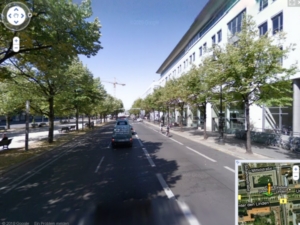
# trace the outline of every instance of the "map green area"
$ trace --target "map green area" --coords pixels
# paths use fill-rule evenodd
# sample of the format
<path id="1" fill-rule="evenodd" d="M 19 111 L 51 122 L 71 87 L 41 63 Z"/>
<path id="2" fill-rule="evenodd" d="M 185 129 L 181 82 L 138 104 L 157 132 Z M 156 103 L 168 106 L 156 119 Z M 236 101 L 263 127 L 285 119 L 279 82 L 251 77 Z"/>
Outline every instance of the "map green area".
<path id="1" fill-rule="evenodd" d="M 238 224 L 241 225 L 247 224 L 260 225 L 288 225 L 300 223 L 300 188 L 299 177 L 295 180 L 295 174 L 299 176 L 299 170 L 300 162 L 296 163 L 250 163 L 241 163 L 238 167 Z M 295 167 L 297 170 L 295 173 Z"/>

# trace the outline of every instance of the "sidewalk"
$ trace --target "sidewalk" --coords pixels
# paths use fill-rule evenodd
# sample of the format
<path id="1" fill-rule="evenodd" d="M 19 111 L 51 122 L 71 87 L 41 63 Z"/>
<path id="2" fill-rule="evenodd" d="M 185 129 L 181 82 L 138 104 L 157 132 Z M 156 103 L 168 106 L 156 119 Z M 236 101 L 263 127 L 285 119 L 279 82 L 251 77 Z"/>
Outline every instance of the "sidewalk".
<path id="1" fill-rule="evenodd" d="M 234 134 L 224 134 L 224 140 L 225 144 L 221 146 L 218 142 L 219 133 L 211 132 L 207 132 L 208 136 L 208 140 L 204 140 L 203 131 L 195 128 L 189 127 L 183 127 L 182 129 L 179 127 L 171 127 L 170 132 L 171 137 L 172 133 L 186 138 L 192 140 L 219 151 L 229 154 L 238 158 L 250 160 L 253 159 L 261 160 L 266 159 L 300 159 L 300 154 L 276 147 L 260 145 L 252 142 L 252 150 L 253 154 L 246 154 L 246 143 L 242 140 L 236 139 Z M 154 124 L 153 122 L 149 122 L 144 120 L 144 122 L 153 126 L 159 129 L 159 124 Z"/>
<path id="2" fill-rule="evenodd" d="M 10 149 L 23 148 L 25 147 L 25 125 L 24 128 L 21 128 L 9 129 L 6 133 L 9 139 L 13 139 L 10 145 L 9 146 Z M 43 126 L 45 127 L 40 127 L 34 128 L 30 127 L 29 130 L 29 147 L 34 143 L 35 143 L 42 140 L 47 140 L 48 136 L 48 132 L 49 126 Z M 58 121 L 54 123 L 54 140 L 55 140 L 60 136 L 65 134 L 63 133 L 59 133 L 58 131 L 61 127 L 66 126 L 76 125 L 75 123 L 69 122 L 71 123 L 62 124 Z M 79 126 L 79 129 L 82 129 L 82 124 L 80 122 Z M 6 151 L 4 150 L 3 150 L 0 146 L 0 151 Z"/>

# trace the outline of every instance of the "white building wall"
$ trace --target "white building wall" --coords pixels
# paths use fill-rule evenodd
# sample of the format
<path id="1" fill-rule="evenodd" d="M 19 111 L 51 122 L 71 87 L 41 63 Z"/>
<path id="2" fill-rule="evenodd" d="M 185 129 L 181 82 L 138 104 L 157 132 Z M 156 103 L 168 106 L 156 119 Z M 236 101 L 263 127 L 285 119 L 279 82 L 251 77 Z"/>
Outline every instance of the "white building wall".
<path id="1" fill-rule="evenodd" d="M 206 34 L 200 38 L 180 60 L 162 76 L 158 82 L 160 86 L 165 86 L 167 76 L 168 80 L 173 77 L 177 78 L 181 76 L 183 72 L 187 72 L 192 68 L 192 64 L 199 65 L 204 57 L 212 53 L 203 53 L 202 57 L 199 56 L 199 49 L 205 42 L 207 45 L 207 49 L 212 48 L 212 36 L 216 35 L 216 43 L 222 47 L 228 42 L 228 31 L 227 24 L 243 10 L 246 8 L 248 15 L 252 15 L 258 27 L 267 20 L 268 24 L 268 28 L 270 31 L 270 35 L 272 35 L 272 30 L 273 26 L 272 22 L 272 18 L 279 13 L 283 11 L 283 29 L 287 34 L 286 43 L 282 43 L 284 47 L 291 43 L 300 43 L 300 31 L 296 24 L 300 21 L 300 7 L 288 7 L 288 0 L 269 0 L 267 7 L 261 11 L 259 11 L 259 4 L 254 0 L 240 0 L 233 6 L 229 12 L 217 21 L 215 25 L 208 30 Z M 262 129 L 262 108 L 254 105 L 250 107 L 250 120 L 257 128 Z M 283 66 L 288 67 L 298 61 L 300 57 L 300 46 L 297 46 L 294 52 L 290 53 L 288 58 L 283 60 Z M 207 129 L 211 131 L 212 117 L 212 109 L 210 103 L 207 109 Z M 217 37 L 217 32 L 222 29 L 222 40 L 220 43 Z M 190 56 L 195 52 L 195 60 L 190 65 Z M 184 69 L 184 61 L 188 60 L 188 66 Z M 300 78 L 300 73 L 298 73 L 292 78 Z M 181 72 L 178 74 L 178 68 L 181 64 Z M 269 127 L 269 125 L 266 120 L 266 127 Z M 175 69 L 177 74 L 172 73 Z"/>

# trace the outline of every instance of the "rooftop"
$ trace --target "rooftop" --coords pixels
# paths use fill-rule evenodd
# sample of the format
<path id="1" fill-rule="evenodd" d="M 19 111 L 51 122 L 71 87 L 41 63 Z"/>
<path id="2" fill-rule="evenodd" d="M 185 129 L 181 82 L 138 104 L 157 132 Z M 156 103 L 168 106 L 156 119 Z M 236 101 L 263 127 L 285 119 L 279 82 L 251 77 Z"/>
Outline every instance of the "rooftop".
<path id="1" fill-rule="evenodd" d="M 216 16 L 220 9 L 221 9 L 231 0 L 209 0 L 209 1 L 198 15 L 191 26 L 190 27 L 176 46 L 172 51 L 167 58 L 159 68 L 156 73 L 161 74 L 173 61 L 184 49 L 189 42 L 199 31 L 202 27 L 203 27 L 211 20 Z"/>

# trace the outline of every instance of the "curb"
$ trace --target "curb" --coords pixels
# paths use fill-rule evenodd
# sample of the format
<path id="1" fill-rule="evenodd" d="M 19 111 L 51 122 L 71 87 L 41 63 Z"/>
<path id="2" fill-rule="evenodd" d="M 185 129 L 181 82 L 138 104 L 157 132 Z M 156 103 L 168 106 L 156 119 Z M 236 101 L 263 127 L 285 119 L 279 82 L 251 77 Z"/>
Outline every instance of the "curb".
<path id="1" fill-rule="evenodd" d="M 236 146 L 231 146 L 227 144 L 224 145 L 226 146 L 230 146 L 230 147 L 235 149 L 235 152 L 222 148 L 222 145 L 219 145 L 213 142 L 207 141 L 202 141 L 197 138 L 192 138 L 188 135 L 183 135 L 181 134 L 186 132 L 178 132 L 173 130 L 172 133 L 176 134 L 177 135 L 188 139 L 201 144 L 205 146 L 209 147 L 215 150 L 220 151 L 229 155 L 234 156 L 238 158 L 245 159 L 275 159 L 270 157 L 255 153 L 254 153 L 251 155 L 247 153 L 246 154 L 246 150 Z M 146 123 L 151 125 L 155 127 L 157 127 L 156 125 L 151 123 L 147 121 L 145 121 Z M 251 156 L 253 157 L 248 157 Z"/>
<path id="2" fill-rule="evenodd" d="M 37 159 L 42 156 L 46 155 L 46 154 L 54 151 L 68 144 L 73 141 L 74 141 L 75 138 L 73 138 L 73 139 L 67 142 L 62 144 L 62 145 L 57 146 L 47 151 L 34 156 L 27 159 L 19 163 L 9 167 L 5 169 L 1 172 L 0 171 L 0 176 L 4 176 L 3 175 L 8 173 L 20 167 Z M 106 125 L 109 122 L 104 122 L 102 126 L 98 127 L 100 128 Z"/>

